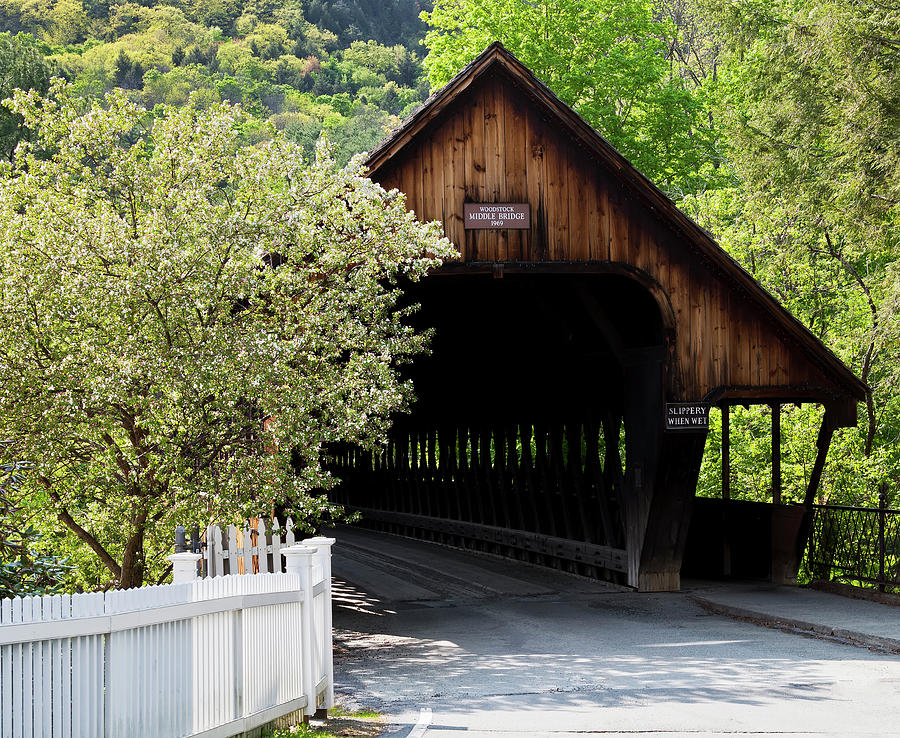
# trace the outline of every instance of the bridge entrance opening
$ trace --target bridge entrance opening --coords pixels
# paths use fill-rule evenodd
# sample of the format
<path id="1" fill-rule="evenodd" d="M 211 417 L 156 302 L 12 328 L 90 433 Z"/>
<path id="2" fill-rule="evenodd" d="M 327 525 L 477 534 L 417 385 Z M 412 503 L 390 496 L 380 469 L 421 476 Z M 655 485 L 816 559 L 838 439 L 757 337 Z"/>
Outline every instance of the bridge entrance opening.
<path id="1" fill-rule="evenodd" d="M 431 354 L 418 360 L 409 372 L 417 398 L 409 414 L 396 418 L 388 447 L 379 455 L 352 448 L 336 449 L 332 469 L 343 482 L 333 494 L 335 500 L 361 511 L 366 523 L 386 530 L 482 550 L 623 584 L 627 583 L 629 523 L 634 507 L 629 488 L 642 485 L 642 471 L 663 417 L 663 378 L 666 341 L 664 322 L 654 297 L 632 277 L 619 274 L 547 274 L 534 267 L 497 278 L 497 273 L 433 277 L 409 288 L 408 299 L 422 306 L 414 318 L 417 328 L 434 328 Z"/>

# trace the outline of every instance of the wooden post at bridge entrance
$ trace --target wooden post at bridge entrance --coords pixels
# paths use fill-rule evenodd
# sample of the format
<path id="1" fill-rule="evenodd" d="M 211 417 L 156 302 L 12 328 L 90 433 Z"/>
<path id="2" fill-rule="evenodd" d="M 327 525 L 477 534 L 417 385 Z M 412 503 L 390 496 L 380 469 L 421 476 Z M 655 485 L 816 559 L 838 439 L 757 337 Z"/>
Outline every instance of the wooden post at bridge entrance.
<path id="1" fill-rule="evenodd" d="M 775 505 L 781 504 L 782 485 L 781 466 L 781 405 L 774 402 L 771 406 L 772 419 L 771 444 L 772 484 L 772 500 Z"/>
<path id="2" fill-rule="evenodd" d="M 728 501 L 731 496 L 731 451 L 730 428 L 730 407 L 726 404 L 721 405 L 722 429 L 722 499 Z"/>

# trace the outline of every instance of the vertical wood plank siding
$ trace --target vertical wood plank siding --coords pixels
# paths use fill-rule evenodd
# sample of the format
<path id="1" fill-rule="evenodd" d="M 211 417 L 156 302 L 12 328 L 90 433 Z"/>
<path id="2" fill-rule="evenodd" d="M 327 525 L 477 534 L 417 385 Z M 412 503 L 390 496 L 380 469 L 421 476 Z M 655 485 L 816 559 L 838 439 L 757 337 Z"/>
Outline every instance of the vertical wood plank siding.
<path id="1" fill-rule="evenodd" d="M 487 75 L 458 96 L 453 113 L 438 118 L 396 158 L 373 175 L 383 186 L 406 192 L 409 207 L 423 220 L 442 220 L 447 237 L 460 249 L 463 262 L 504 261 L 618 262 L 639 269 L 659 284 L 671 303 L 675 319 L 675 364 L 668 388 L 671 398 L 698 399 L 714 388 L 724 386 L 760 387 L 813 385 L 824 388 L 834 387 L 821 370 L 785 339 L 748 296 L 740 292 L 682 238 L 621 185 L 594 156 L 555 128 L 508 79 Z M 462 216 L 464 202 L 528 202 L 531 206 L 531 230 L 464 230 Z"/>

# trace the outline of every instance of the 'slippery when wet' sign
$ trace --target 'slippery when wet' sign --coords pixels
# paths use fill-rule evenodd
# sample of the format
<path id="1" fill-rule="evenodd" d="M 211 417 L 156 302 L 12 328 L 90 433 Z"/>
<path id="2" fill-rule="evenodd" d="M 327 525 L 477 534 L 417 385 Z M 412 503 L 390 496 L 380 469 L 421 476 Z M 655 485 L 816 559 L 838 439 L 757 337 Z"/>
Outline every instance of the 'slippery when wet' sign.
<path id="1" fill-rule="evenodd" d="M 666 403 L 665 430 L 670 431 L 698 431 L 709 430 L 709 405 L 702 403 Z"/>

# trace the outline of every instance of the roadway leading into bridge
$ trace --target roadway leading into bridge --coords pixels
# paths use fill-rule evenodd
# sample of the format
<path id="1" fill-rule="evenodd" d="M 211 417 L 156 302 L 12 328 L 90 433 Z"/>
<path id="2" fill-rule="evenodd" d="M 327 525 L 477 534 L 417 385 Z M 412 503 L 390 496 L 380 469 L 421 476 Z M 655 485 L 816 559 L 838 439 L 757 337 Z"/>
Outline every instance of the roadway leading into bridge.
<path id="1" fill-rule="evenodd" d="M 547 569 L 369 531 L 341 528 L 334 533 L 336 684 L 346 707 L 372 708 L 385 714 L 389 738 L 442 738 L 463 734 L 475 738 L 516 738 L 586 736 L 900 736 L 900 657 L 742 622 L 710 613 L 685 593 L 637 594 Z M 887 617 L 900 618 L 900 608 L 886 608 Z"/>

